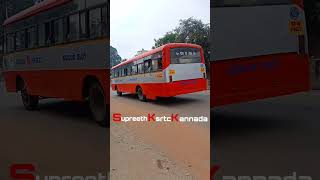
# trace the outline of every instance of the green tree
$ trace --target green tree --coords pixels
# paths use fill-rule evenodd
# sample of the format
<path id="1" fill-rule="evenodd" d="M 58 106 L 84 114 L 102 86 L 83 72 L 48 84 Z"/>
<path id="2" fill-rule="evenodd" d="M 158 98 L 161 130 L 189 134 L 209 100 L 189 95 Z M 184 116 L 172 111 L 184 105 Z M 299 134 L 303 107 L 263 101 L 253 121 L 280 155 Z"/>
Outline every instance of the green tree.
<path id="1" fill-rule="evenodd" d="M 157 47 L 159 47 L 165 44 L 172 43 L 173 43 L 177 42 L 177 38 L 178 34 L 176 32 L 172 31 L 169 31 L 171 32 L 168 32 L 162 37 L 158 39 L 154 39 L 155 43 L 155 46 L 154 44 L 153 49 Z"/>
<path id="2" fill-rule="evenodd" d="M 121 57 L 118 53 L 117 49 L 111 46 L 110 47 L 110 57 L 111 67 L 115 66 L 120 63 L 121 63 L 122 58 Z"/>
<path id="3" fill-rule="evenodd" d="M 192 17 L 191 18 L 180 20 L 179 26 L 174 29 L 173 30 L 168 32 L 162 37 L 158 39 L 155 39 L 155 45 L 152 47 L 155 48 L 161 46 L 168 43 L 189 43 L 201 45 L 204 50 L 204 54 L 206 62 L 208 62 L 210 57 L 210 41 L 209 37 L 210 33 L 210 25 L 204 23 L 200 20 L 199 20 Z"/>

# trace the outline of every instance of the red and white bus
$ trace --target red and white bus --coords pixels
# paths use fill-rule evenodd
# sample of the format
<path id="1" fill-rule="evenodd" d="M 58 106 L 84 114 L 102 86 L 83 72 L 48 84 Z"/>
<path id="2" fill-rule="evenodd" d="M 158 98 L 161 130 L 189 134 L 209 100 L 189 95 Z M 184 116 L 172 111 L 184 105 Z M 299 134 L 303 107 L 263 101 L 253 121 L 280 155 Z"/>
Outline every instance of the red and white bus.
<path id="1" fill-rule="evenodd" d="M 9 18 L 4 23 L 5 35 L 4 75 L 7 92 L 21 92 L 22 100 L 26 109 L 33 110 L 37 108 L 39 99 L 46 98 L 61 98 L 74 101 L 84 101 L 88 100 L 95 120 L 102 125 L 107 125 L 109 95 L 108 44 L 109 28 L 108 21 L 108 0 L 45 0 Z"/>
<path id="2" fill-rule="evenodd" d="M 302 0 L 246 0 L 242 1 L 228 0 L 216 0 L 211 2 L 212 39 L 211 62 L 211 107 L 272 97 L 291 94 L 310 90 L 309 69 L 309 63 L 305 15 Z"/>
<path id="3" fill-rule="evenodd" d="M 171 44 L 167 44 L 140 55 L 114 66 L 111 70 L 111 78 L 112 90 L 117 91 L 117 94 L 121 96 L 124 93 L 130 93 L 138 95 L 139 100 L 144 101 L 151 99 L 155 100 L 158 97 L 169 97 L 206 90 L 207 89 L 206 76 L 206 71 L 203 50 L 199 45 L 180 43 L 173 43 Z"/>

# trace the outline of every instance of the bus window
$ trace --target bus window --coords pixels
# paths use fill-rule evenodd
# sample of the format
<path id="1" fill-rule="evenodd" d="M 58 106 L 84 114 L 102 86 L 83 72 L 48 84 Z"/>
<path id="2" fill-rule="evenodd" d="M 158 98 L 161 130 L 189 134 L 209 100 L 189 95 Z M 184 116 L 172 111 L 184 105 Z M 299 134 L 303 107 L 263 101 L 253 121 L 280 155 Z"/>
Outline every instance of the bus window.
<path id="1" fill-rule="evenodd" d="M 54 43 L 59 43 L 63 42 L 63 19 L 57 19 L 59 20 L 55 20 L 53 24 L 53 37 Z"/>
<path id="2" fill-rule="evenodd" d="M 145 73 L 150 73 L 152 71 L 151 60 L 147 60 L 145 61 L 144 62 L 144 67 Z"/>
<path id="3" fill-rule="evenodd" d="M 144 64 L 143 63 L 139 63 L 141 64 L 138 64 L 138 74 L 143 74 L 144 73 L 144 69 L 143 68 Z"/>
<path id="4" fill-rule="evenodd" d="M 127 75 L 130 76 L 131 75 L 131 71 L 132 69 L 130 65 L 127 67 Z"/>
<path id="5" fill-rule="evenodd" d="M 99 8 L 95 8 L 97 9 L 90 10 L 89 13 L 89 18 L 90 36 L 91 38 L 100 37 L 101 35 L 101 9 Z"/>
<path id="6" fill-rule="evenodd" d="M 32 27 L 28 29 L 27 32 L 27 46 L 28 48 L 32 48 L 36 47 L 37 43 L 37 32 L 36 27 Z"/>
<path id="7" fill-rule="evenodd" d="M 65 17 L 61 19 L 63 19 L 63 39 L 64 41 L 68 41 L 69 37 L 69 17 Z"/>
<path id="8" fill-rule="evenodd" d="M 68 40 L 72 41 L 80 39 L 79 38 L 79 32 L 80 34 L 79 27 L 80 27 L 79 24 L 79 14 L 75 14 L 70 16 L 69 17 L 69 29 Z"/>
<path id="9" fill-rule="evenodd" d="M 107 16 L 108 12 L 107 14 L 107 7 L 103 7 L 102 10 L 102 36 L 107 36 L 108 24 L 107 22 L 109 18 Z"/>
<path id="10" fill-rule="evenodd" d="M 123 70 L 123 76 L 127 76 L 127 68 L 124 67 Z"/>
<path id="11" fill-rule="evenodd" d="M 86 38 L 88 33 L 87 32 L 87 12 L 82 12 L 80 15 L 80 34 L 81 38 Z"/>
<path id="12" fill-rule="evenodd" d="M 25 38 L 25 30 L 23 30 L 16 33 L 16 50 L 20 50 L 25 48 L 26 43 Z"/>
<path id="13" fill-rule="evenodd" d="M 132 73 L 133 75 L 137 74 L 138 70 L 137 72 L 137 65 L 132 65 Z"/>
<path id="14" fill-rule="evenodd" d="M 6 40 L 6 49 L 7 47 L 6 51 L 9 52 L 15 51 L 14 50 L 14 40 L 15 42 L 14 38 L 15 40 L 14 34 L 8 34 Z"/>
<path id="15" fill-rule="evenodd" d="M 39 33 L 38 38 L 39 36 L 39 44 L 40 46 L 44 46 L 45 44 L 45 23 L 44 25 L 43 23 L 39 25 Z"/>
<path id="16" fill-rule="evenodd" d="M 161 71 L 162 69 L 162 59 L 153 59 L 152 62 L 152 71 Z"/>
<path id="17" fill-rule="evenodd" d="M 170 50 L 171 52 L 171 63 L 174 64 L 180 64 L 197 63 L 201 63 L 200 50 L 195 48 L 175 48 Z"/>
<path id="18" fill-rule="evenodd" d="M 51 26 L 51 22 L 46 22 L 44 28 L 45 26 L 45 45 L 50 45 L 50 44 L 52 40 L 53 35 L 52 33 Z"/>

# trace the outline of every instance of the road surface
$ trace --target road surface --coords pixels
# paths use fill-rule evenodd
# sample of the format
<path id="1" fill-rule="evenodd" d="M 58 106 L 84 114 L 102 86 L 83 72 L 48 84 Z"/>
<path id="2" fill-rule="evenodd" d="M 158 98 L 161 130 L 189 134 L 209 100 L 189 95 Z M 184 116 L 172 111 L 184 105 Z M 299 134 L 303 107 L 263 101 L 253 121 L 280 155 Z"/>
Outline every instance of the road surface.
<path id="1" fill-rule="evenodd" d="M 67 175 L 74 176 L 78 175 L 83 176 L 96 176 L 99 172 L 104 173 L 109 169 L 109 140 L 108 129 L 100 127 L 90 119 L 90 114 L 87 107 L 83 103 L 66 102 L 59 100 L 42 100 L 39 110 L 32 112 L 25 111 L 21 103 L 20 98 L 16 93 L 10 94 L 6 93 L 3 88 L 3 84 L 0 83 L 0 178 L 2 180 L 9 179 L 9 168 L 12 164 L 19 163 L 30 163 L 35 165 L 37 170 L 37 174 L 41 176 L 65 176 Z"/>
<path id="2" fill-rule="evenodd" d="M 210 120 L 206 123 L 203 122 L 199 123 L 171 123 L 163 122 L 159 123 L 149 122 L 142 122 L 120 123 L 112 122 L 111 129 L 111 169 L 116 169 L 110 173 L 112 178 L 122 177 L 126 176 L 130 177 L 134 176 L 137 179 L 160 179 L 158 180 L 173 179 L 198 180 L 209 179 L 210 155 Z M 177 113 L 181 116 L 189 116 L 193 117 L 204 116 L 209 117 L 210 113 L 209 106 L 209 91 L 202 92 L 184 95 L 172 98 L 164 98 L 154 101 L 144 102 L 140 102 L 135 95 L 129 95 L 117 96 L 115 92 L 111 91 L 111 114 L 116 113 L 120 113 L 126 116 L 130 116 L 137 117 L 142 115 L 146 116 L 149 113 L 154 113 L 158 116 L 169 116 Z M 134 166 L 123 166 L 120 162 L 128 162 L 125 164 L 134 164 Z M 144 149 L 145 146 L 150 147 L 152 150 Z"/>
<path id="3" fill-rule="evenodd" d="M 218 108 L 212 111 L 211 143 L 212 161 L 221 167 L 216 177 L 217 180 L 221 180 L 223 176 L 291 176 L 295 173 L 299 176 L 310 176 L 314 179 L 320 179 L 320 174 L 317 168 L 319 166 L 320 158 L 319 154 L 320 150 L 320 91 L 314 91 L 309 93 L 304 93 L 253 102 L 227 106 Z"/>

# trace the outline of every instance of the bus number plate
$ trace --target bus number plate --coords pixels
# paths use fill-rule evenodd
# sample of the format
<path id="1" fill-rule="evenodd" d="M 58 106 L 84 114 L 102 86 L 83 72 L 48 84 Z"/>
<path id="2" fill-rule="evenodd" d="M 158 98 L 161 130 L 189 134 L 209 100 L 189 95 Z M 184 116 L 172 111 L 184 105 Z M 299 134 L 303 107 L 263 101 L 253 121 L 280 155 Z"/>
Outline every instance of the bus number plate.
<path id="1" fill-rule="evenodd" d="M 203 67 L 201 67 L 200 70 L 201 73 L 204 73 L 205 72 L 205 68 Z"/>
<path id="2" fill-rule="evenodd" d="M 176 73 L 176 71 L 174 70 L 169 70 L 169 75 L 175 75 Z"/>
<path id="3" fill-rule="evenodd" d="M 295 35 L 304 35 L 304 25 L 302 21 L 290 21 L 289 23 L 289 27 L 290 33 L 294 34 Z"/>

